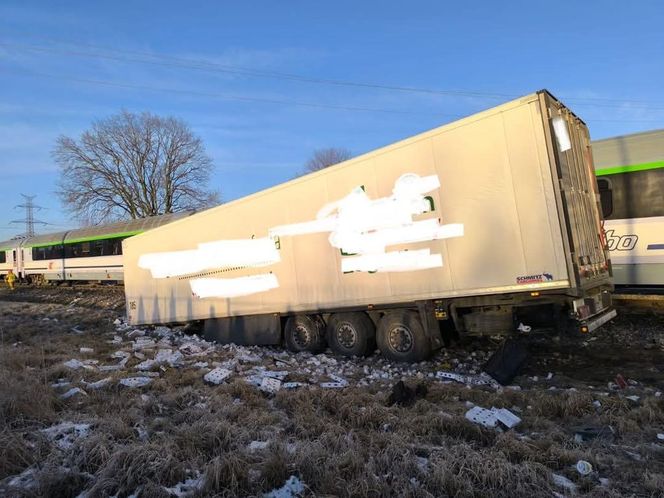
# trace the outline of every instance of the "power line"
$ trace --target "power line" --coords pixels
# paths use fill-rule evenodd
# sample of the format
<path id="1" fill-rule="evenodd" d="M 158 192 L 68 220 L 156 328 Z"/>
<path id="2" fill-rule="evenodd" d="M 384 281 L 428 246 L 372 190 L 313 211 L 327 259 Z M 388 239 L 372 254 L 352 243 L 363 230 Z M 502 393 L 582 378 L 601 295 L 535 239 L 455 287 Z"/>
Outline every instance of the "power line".
<path id="1" fill-rule="evenodd" d="M 483 92 L 470 90 L 445 90 L 391 85 L 324 78 L 309 77 L 296 74 L 261 70 L 228 64 L 223 64 L 206 61 L 133 51 L 119 50 L 87 44 L 81 45 L 97 50 L 102 50 L 111 54 L 84 52 L 79 49 L 57 48 L 4 42 L 0 42 L 0 46 L 11 47 L 25 50 L 111 60 L 123 62 L 132 62 L 170 67 L 192 69 L 211 72 L 219 72 L 251 77 L 279 79 L 309 83 L 385 90 L 403 92 L 467 97 L 489 99 L 509 99 L 518 98 L 516 94 Z M 564 100 L 580 106 L 619 108 L 627 105 L 660 110 L 664 107 L 652 107 L 654 104 L 664 106 L 664 102 L 653 102 L 629 99 L 615 99 L 586 97 L 582 98 L 569 97 Z M 55 41 L 60 44 L 73 45 L 69 41 Z"/>
<path id="2" fill-rule="evenodd" d="M 372 112 L 388 114 L 413 115 L 444 117 L 452 119 L 459 119 L 465 116 L 460 114 L 414 111 L 329 104 L 282 99 L 271 99 L 255 97 L 250 97 L 208 92 L 142 85 L 67 76 L 13 69 L 0 68 L 0 72 L 11 73 L 31 77 L 41 77 L 93 85 L 129 89 L 143 91 L 167 93 L 189 96 L 209 98 L 223 100 L 295 106 L 313 108 L 359 112 Z M 585 121 L 606 122 L 639 123 L 661 123 L 663 120 L 656 120 L 640 119 L 634 120 L 614 118 L 610 119 L 584 117 Z"/>
<path id="3" fill-rule="evenodd" d="M 0 71 L 34 77 L 43 77 L 89 84 L 146 91 L 153 91 L 226 100 L 299 106 L 304 107 L 351 111 L 386 113 L 412 115 L 446 116 L 452 118 L 459 118 L 463 115 L 457 114 L 437 113 L 366 107 L 328 104 L 281 99 L 271 99 L 255 97 L 250 97 L 216 93 L 161 87 L 114 82 L 110 81 L 66 76 L 29 71 L 1 68 Z"/>

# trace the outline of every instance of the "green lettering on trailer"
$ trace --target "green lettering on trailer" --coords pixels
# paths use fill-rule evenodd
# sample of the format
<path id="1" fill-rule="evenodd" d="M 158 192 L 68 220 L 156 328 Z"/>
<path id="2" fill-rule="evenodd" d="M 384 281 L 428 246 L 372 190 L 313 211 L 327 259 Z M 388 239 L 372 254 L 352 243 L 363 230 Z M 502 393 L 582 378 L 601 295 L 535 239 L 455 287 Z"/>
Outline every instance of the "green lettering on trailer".
<path id="1" fill-rule="evenodd" d="M 644 163 L 631 165 L 617 166 L 608 168 L 598 169 L 596 171 L 596 176 L 603 176 L 624 173 L 664 168 L 664 161 L 658 161 L 654 162 Z"/>
<path id="2" fill-rule="evenodd" d="M 78 243 L 83 242 L 87 242 L 99 240 L 111 239 L 123 237 L 128 237 L 142 233 L 143 233 L 143 230 L 138 230 L 134 231 L 124 232 L 119 233 L 107 234 L 97 236 L 83 237 L 64 241 L 64 245 Z M 52 241 L 54 242 L 42 243 L 25 246 L 27 248 L 34 248 L 54 246 L 59 245 L 63 245 L 63 241 Z"/>

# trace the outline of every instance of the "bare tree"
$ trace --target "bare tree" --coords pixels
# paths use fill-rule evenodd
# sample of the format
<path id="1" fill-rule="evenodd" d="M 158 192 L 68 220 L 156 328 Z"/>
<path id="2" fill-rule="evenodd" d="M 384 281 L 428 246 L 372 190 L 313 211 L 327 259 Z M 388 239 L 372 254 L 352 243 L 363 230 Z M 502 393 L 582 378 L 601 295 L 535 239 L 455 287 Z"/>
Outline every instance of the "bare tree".
<path id="1" fill-rule="evenodd" d="M 112 219 L 137 218 L 210 206 L 219 202 L 219 193 L 206 189 L 214 166 L 200 138 L 196 137 L 184 122 L 172 117 L 160 117 L 146 112 L 139 115 L 124 111 L 106 119 L 98 121 L 77 140 L 64 136 L 59 136 L 52 155 L 60 170 L 57 193 L 66 208 L 79 219 L 96 223 Z"/>
<path id="2" fill-rule="evenodd" d="M 314 172 L 339 163 L 352 158 L 352 154 L 348 149 L 335 147 L 319 149 L 314 151 L 310 159 L 305 163 L 303 175 Z"/>

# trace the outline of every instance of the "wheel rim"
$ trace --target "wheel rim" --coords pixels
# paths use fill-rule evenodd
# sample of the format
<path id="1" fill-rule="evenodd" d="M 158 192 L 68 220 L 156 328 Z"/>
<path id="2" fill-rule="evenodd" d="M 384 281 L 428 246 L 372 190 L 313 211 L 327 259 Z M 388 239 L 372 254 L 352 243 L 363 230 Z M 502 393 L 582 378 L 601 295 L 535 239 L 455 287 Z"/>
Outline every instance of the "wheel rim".
<path id="1" fill-rule="evenodd" d="M 414 341 L 412 333 L 406 326 L 394 326 L 389 333 L 389 346 L 395 351 L 402 353 L 408 352 L 412 349 Z"/>
<path id="2" fill-rule="evenodd" d="M 311 340 L 311 334 L 307 327 L 302 325 L 298 325 L 294 327 L 293 336 L 293 342 L 300 348 L 306 348 L 310 344 Z"/>
<path id="3" fill-rule="evenodd" d="M 337 339 L 339 344 L 343 347 L 347 349 L 352 349 L 356 345 L 357 341 L 357 333 L 354 327 L 349 323 L 345 322 L 340 324 L 337 329 Z"/>

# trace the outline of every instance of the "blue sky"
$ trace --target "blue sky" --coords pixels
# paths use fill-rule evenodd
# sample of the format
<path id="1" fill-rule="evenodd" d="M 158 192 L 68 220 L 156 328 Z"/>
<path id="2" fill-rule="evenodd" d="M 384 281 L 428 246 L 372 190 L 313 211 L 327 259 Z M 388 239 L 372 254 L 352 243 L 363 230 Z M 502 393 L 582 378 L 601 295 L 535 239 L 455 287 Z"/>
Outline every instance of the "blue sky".
<path id="1" fill-rule="evenodd" d="M 58 135 L 79 136 L 93 121 L 123 110 L 146 111 L 183 118 L 203 140 L 216 166 L 212 184 L 227 201 L 293 178 L 316 147 L 340 146 L 362 153 L 539 89 L 548 88 L 588 123 L 593 139 L 664 127 L 664 35 L 664 6 L 660 2 L 576 1 L 542 2 L 338 1 L 178 2 L 168 0 L 121 2 L 35 2 L 3 0 L 0 6 L 0 178 L 0 241 L 21 232 L 23 227 L 8 222 L 23 217 L 21 194 L 36 195 L 35 202 L 45 208 L 35 216 L 54 225 L 38 229 L 45 233 L 75 226 L 54 194 L 58 174 L 50 154 Z M 408 87 L 432 91 L 399 91 L 383 87 Z M 354 85 L 329 84 L 329 80 L 349 82 Z"/>

